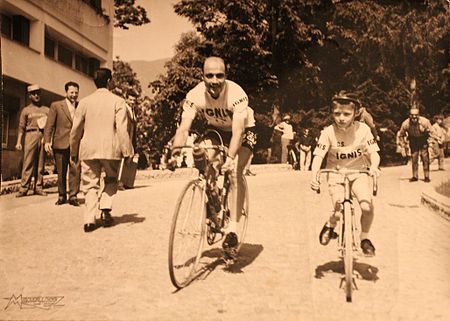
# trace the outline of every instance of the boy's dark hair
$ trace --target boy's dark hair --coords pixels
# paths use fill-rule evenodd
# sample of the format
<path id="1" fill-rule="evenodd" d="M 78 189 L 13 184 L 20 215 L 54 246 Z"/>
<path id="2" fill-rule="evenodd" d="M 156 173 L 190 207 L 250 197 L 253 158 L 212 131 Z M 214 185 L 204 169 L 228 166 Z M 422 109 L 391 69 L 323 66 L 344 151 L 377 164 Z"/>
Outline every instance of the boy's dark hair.
<path id="1" fill-rule="evenodd" d="M 75 87 L 78 89 L 79 89 L 79 84 L 73 81 L 70 81 L 66 83 L 64 87 L 66 92 L 67 92 L 70 86 Z"/>
<path id="2" fill-rule="evenodd" d="M 99 68 L 94 74 L 94 83 L 96 84 L 97 88 L 106 88 L 109 80 L 112 78 L 112 73 L 110 69 L 106 68 Z"/>

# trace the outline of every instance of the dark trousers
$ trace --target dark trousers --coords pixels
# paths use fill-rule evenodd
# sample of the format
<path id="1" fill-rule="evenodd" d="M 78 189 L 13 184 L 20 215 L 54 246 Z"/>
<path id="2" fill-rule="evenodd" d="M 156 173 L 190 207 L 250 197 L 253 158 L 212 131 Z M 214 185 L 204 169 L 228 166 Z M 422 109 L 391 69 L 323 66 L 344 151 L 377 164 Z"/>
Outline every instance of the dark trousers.
<path id="1" fill-rule="evenodd" d="M 67 170 L 69 173 L 69 199 L 76 198 L 79 191 L 80 185 L 80 163 L 75 164 L 70 161 L 70 152 L 69 148 L 65 149 L 53 149 L 55 160 L 56 166 L 58 174 L 58 193 L 60 198 L 67 199 L 67 193 L 66 189 L 67 183 Z"/>
<path id="2" fill-rule="evenodd" d="M 428 147 L 428 145 L 427 144 L 419 143 L 415 144 L 411 139 L 410 143 L 412 162 L 412 167 L 413 177 L 418 178 L 418 167 L 419 155 L 420 155 L 422 162 L 423 169 L 425 178 L 429 178 L 430 166 Z"/>
<path id="3" fill-rule="evenodd" d="M 39 190 L 43 188 L 43 181 L 44 165 L 45 155 L 43 139 L 43 133 L 40 131 L 31 131 L 25 133 L 24 148 L 23 146 L 24 154 L 22 171 L 21 180 L 21 185 L 20 192 L 26 192 L 30 187 L 32 176 L 35 180 L 34 190 Z"/>

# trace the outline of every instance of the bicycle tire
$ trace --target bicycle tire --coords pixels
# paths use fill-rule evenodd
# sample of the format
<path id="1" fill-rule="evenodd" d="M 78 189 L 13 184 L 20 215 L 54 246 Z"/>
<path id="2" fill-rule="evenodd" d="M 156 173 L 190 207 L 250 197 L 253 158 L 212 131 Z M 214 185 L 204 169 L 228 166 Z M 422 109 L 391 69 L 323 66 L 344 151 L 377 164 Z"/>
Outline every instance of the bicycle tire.
<path id="1" fill-rule="evenodd" d="M 204 240 L 205 240 L 206 194 L 200 180 L 195 179 L 188 182 L 182 191 L 177 201 L 172 220 L 169 242 L 169 253 L 168 257 L 169 273 L 172 284 L 177 288 L 182 288 L 188 285 L 194 278 L 198 263 L 201 257 Z"/>
<path id="2" fill-rule="evenodd" d="M 344 202 L 344 238 L 344 244 L 343 248 L 344 254 L 344 262 L 345 280 L 345 284 L 346 302 L 352 302 L 353 278 L 353 235 L 352 224 L 353 226 L 352 217 L 352 213 L 351 204 L 348 202 Z"/>

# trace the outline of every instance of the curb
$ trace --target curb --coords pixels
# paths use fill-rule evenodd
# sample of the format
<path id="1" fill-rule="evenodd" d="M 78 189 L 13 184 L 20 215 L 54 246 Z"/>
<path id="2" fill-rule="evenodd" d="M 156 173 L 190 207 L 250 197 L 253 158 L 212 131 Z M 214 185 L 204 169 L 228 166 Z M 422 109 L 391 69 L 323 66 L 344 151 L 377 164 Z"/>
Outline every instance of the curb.
<path id="1" fill-rule="evenodd" d="M 450 198 L 447 197 L 436 192 L 433 187 L 430 187 L 421 193 L 421 203 L 423 204 L 432 210 L 436 212 L 448 220 L 450 220 Z"/>
<path id="2" fill-rule="evenodd" d="M 173 172 L 168 170 L 139 170 L 136 175 L 136 181 L 159 179 L 172 179 L 190 177 L 197 171 L 192 168 L 180 168 Z M 251 165 L 251 169 L 255 174 L 267 172 L 271 172 L 288 171 L 292 170 L 291 165 L 285 164 L 260 164 L 256 165 Z M 14 180 L 10 181 L 6 181 L 1 183 L 0 195 L 8 194 L 16 192 L 20 189 L 20 180 Z M 57 174 L 44 175 L 44 188 L 47 188 L 57 186 Z"/>

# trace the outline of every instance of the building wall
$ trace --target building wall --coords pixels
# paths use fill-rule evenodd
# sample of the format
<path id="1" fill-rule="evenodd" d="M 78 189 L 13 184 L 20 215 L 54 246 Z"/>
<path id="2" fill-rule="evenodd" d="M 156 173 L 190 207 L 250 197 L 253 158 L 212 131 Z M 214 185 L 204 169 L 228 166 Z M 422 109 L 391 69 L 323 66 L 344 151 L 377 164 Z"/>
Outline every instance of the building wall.
<path id="1" fill-rule="evenodd" d="M 14 106 L 8 106 L 8 101 L 5 102 L 5 108 L 4 123 L 7 116 L 8 130 L 3 132 L 2 145 L 2 180 L 20 176 L 20 168 L 22 153 L 14 150 L 20 111 L 25 105 L 29 103 L 26 91 L 27 85 L 36 83 L 40 85 L 43 93 L 42 98 L 43 104 L 48 106 L 52 101 L 60 99 L 65 95 L 64 84 L 68 81 L 76 81 L 80 86 L 80 99 L 90 94 L 96 89 L 90 74 L 75 69 L 75 53 L 98 62 L 99 66 L 112 68 L 112 52 L 114 8 L 114 0 L 101 0 L 103 15 L 81 0 L 1 0 L 0 5 L 0 13 L 9 17 L 19 15 L 25 17 L 29 22 L 29 44 L 27 45 L 1 34 L 1 54 L 2 60 L 3 94 L 14 98 Z M 73 52 L 73 65 L 70 67 L 58 61 L 58 48 L 53 59 L 46 55 L 46 35 Z M 18 100 L 21 107 L 16 107 Z M 107 15 L 109 19 L 102 16 Z"/>

